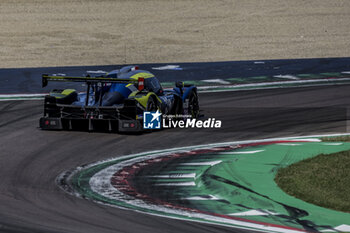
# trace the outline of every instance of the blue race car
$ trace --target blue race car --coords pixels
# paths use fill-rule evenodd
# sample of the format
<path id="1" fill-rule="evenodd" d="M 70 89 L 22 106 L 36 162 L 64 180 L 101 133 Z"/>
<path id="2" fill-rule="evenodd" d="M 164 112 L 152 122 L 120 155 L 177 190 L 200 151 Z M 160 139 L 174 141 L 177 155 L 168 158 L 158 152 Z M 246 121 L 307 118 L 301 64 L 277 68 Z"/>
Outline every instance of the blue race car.
<path id="1" fill-rule="evenodd" d="M 86 91 L 82 93 L 78 93 L 75 89 L 54 89 L 45 97 L 44 108 L 44 115 L 40 120 L 40 127 L 43 129 L 66 130 L 86 130 L 130 132 L 138 132 L 143 131 L 142 121 L 144 111 L 157 111 L 167 115 L 181 116 L 186 115 L 192 118 L 197 118 L 199 114 L 199 104 L 197 92 L 197 88 L 192 85 L 186 85 L 182 82 L 176 82 L 176 86 L 171 90 L 164 90 L 159 81 L 152 73 L 143 70 L 139 70 L 137 66 L 127 66 L 118 70 L 114 70 L 108 73 L 95 75 L 93 77 L 89 74 L 83 77 L 52 76 L 44 74 L 42 77 L 42 84 L 44 88 L 51 81 L 85 82 L 87 87 Z"/>

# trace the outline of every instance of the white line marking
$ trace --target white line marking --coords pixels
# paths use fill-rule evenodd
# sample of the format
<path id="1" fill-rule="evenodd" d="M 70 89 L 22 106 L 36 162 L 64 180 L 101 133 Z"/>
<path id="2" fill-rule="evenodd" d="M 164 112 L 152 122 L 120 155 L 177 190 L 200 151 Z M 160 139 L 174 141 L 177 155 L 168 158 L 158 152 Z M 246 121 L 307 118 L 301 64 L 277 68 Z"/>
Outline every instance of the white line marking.
<path id="1" fill-rule="evenodd" d="M 299 78 L 295 76 L 291 75 L 276 75 L 272 77 L 287 79 L 295 80 L 299 80 Z"/>
<path id="2" fill-rule="evenodd" d="M 152 69 L 157 70 L 182 70 L 179 65 L 165 65 L 167 66 L 156 67 L 152 67 Z"/>
<path id="3" fill-rule="evenodd" d="M 194 182 L 172 182 L 170 183 L 159 183 L 153 184 L 156 186 L 196 186 L 196 183 Z"/>
<path id="4" fill-rule="evenodd" d="M 46 95 L 47 95 L 47 93 L 43 93 L 41 94 L 0 94 L 0 98 L 9 98 L 13 97 L 11 98 L 18 97 L 42 97 Z"/>
<path id="5" fill-rule="evenodd" d="M 343 224 L 335 228 L 336 230 L 344 232 L 350 232 L 350 225 Z"/>
<path id="6" fill-rule="evenodd" d="M 278 143 L 278 145 L 291 146 L 299 146 L 303 144 L 289 143 Z"/>
<path id="7" fill-rule="evenodd" d="M 316 138 L 303 138 L 302 140 L 298 139 L 288 139 L 288 141 L 294 141 L 299 142 L 297 141 L 310 142 L 320 142 L 323 140 Z M 319 136 L 322 137 L 324 136 Z"/>
<path id="8" fill-rule="evenodd" d="M 350 74 L 350 71 L 344 71 L 340 73 L 346 74 Z"/>
<path id="9" fill-rule="evenodd" d="M 232 154 L 253 154 L 258 153 L 263 151 L 265 150 L 257 150 L 253 151 L 239 151 L 225 152 L 221 152 L 218 154 L 223 154 L 227 155 Z"/>
<path id="10" fill-rule="evenodd" d="M 254 62 L 254 64 L 265 64 L 265 62 L 261 61 L 258 61 Z"/>
<path id="11" fill-rule="evenodd" d="M 334 228 L 335 229 L 323 230 L 321 231 L 324 232 L 350 232 L 350 226 L 345 224 L 343 224 L 339 226 Z"/>
<path id="12" fill-rule="evenodd" d="M 29 100 L 41 100 L 44 98 L 40 97 L 34 97 L 30 98 L 18 98 L 12 99 L 14 98 L 6 99 L 0 99 L 0 101 L 14 101 Z"/>
<path id="13" fill-rule="evenodd" d="M 52 76 L 66 76 L 66 74 L 62 73 L 58 73 L 56 74 L 52 74 Z"/>
<path id="14" fill-rule="evenodd" d="M 196 173 L 187 173 L 183 174 L 175 174 L 159 175 L 152 175 L 146 177 L 159 178 L 194 178 L 196 177 Z"/>
<path id="15" fill-rule="evenodd" d="M 91 74 L 107 74 L 108 72 L 102 70 L 98 70 L 94 71 L 90 70 L 88 71 L 86 71 L 86 73 Z"/>
<path id="16" fill-rule="evenodd" d="M 208 197 L 198 196 L 196 196 L 181 198 L 183 200 L 197 200 L 201 201 L 204 200 L 202 201 L 207 200 L 219 200 L 221 199 L 213 195 L 208 195 Z"/>
<path id="17" fill-rule="evenodd" d="M 275 215 L 279 215 L 276 213 L 265 210 L 264 211 L 260 210 L 252 210 L 243 212 L 229 214 L 227 215 L 234 216 L 262 216 Z"/>
<path id="18" fill-rule="evenodd" d="M 222 162 L 221 159 L 220 161 L 216 161 L 204 162 L 195 162 L 185 163 L 181 163 L 178 165 L 191 166 L 213 166 L 218 164 Z"/>
<path id="19" fill-rule="evenodd" d="M 323 143 L 323 145 L 328 145 L 332 146 L 333 145 L 334 146 L 343 145 L 343 143 Z"/>
<path id="20" fill-rule="evenodd" d="M 217 83 L 226 84 L 230 84 L 230 82 L 222 80 L 223 79 L 209 79 L 205 80 L 201 80 L 201 81 L 211 83 Z"/>

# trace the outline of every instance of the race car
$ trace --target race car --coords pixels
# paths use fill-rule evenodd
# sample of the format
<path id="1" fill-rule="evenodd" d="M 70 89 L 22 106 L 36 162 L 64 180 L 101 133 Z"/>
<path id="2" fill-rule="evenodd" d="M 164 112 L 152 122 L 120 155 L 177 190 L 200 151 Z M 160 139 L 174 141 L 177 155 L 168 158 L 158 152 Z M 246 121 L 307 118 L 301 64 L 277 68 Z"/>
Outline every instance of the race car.
<path id="1" fill-rule="evenodd" d="M 99 72 L 79 77 L 61 76 L 42 74 L 42 87 L 47 86 L 49 81 L 77 82 L 85 82 L 87 91 L 79 92 L 74 89 L 54 89 L 45 97 L 44 104 L 44 116 L 40 118 L 40 128 L 51 130 L 75 130 L 133 132 L 143 132 L 143 114 L 145 111 L 150 112 L 158 111 L 163 114 L 181 118 L 184 117 L 197 118 L 199 114 L 199 104 L 197 92 L 197 88 L 192 85 L 186 85 L 182 82 L 176 82 L 174 88 L 170 90 L 164 90 L 159 81 L 153 74 L 147 71 L 138 69 L 138 66 L 126 66 L 121 69 L 102 74 Z"/>

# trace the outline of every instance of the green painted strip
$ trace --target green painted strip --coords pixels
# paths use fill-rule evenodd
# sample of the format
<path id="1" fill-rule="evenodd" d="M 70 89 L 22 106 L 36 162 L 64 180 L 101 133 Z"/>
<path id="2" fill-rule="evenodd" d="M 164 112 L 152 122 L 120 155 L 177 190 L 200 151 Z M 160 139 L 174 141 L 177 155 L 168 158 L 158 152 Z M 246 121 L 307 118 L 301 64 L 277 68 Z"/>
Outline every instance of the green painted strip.
<path id="1" fill-rule="evenodd" d="M 321 75 L 329 77 L 335 77 L 342 76 L 342 74 L 338 72 L 331 72 L 327 73 L 320 73 Z"/>
<path id="2" fill-rule="evenodd" d="M 256 77 L 252 77 L 251 79 L 256 80 L 265 80 L 270 79 L 273 77 L 265 76 L 254 76 Z"/>
<path id="3" fill-rule="evenodd" d="M 247 78 L 227 78 L 229 79 L 225 79 L 225 81 L 233 81 L 230 83 L 247 83 Z"/>
<path id="4" fill-rule="evenodd" d="M 304 79 L 314 79 L 325 78 L 327 77 L 320 75 L 322 74 L 300 74 L 296 75 L 297 77 L 303 80 Z"/>
<path id="5" fill-rule="evenodd" d="M 307 78 L 316 77 L 320 77 L 318 75 L 310 74 L 299 74 L 295 76 L 298 76 L 296 77 L 303 78 Z"/>
<path id="6" fill-rule="evenodd" d="M 168 88 L 173 87 L 175 86 L 175 82 L 161 82 L 162 87 L 166 88 L 170 87 Z"/>

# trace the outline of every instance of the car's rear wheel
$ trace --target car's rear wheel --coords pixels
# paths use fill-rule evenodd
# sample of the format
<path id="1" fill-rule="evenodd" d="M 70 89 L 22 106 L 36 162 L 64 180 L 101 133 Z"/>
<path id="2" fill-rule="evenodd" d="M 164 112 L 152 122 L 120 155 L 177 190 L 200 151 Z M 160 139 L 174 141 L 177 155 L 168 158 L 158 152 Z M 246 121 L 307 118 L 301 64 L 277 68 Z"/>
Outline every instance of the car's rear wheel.
<path id="1" fill-rule="evenodd" d="M 149 97 L 147 104 L 146 110 L 149 111 L 156 111 L 158 110 L 158 106 L 155 99 L 151 96 L 152 97 Z"/>
<path id="2" fill-rule="evenodd" d="M 171 113 L 173 115 L 181 115 L 183 114 L 182 99 L 180 97 L 176 97 L 175 95 L 174 103 Z"/>
<path id="3" fill-rule="evenodd" d="M 196 92 L 197 91 L 192 91 L 189 96 L 188 109 L 188 114 L 191 115 L 192 118 L 197 118 L 199 115 L 199 105 L 198 96 Z"/>

